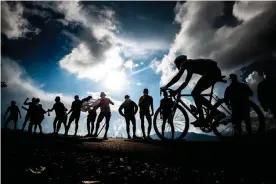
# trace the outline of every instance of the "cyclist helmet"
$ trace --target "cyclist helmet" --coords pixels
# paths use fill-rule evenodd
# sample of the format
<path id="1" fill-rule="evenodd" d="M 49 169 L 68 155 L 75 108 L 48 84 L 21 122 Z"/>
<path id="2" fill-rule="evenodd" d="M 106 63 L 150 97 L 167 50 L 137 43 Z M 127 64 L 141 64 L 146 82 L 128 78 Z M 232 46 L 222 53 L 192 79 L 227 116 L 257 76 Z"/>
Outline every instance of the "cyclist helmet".
<path id="1" fill-rule="evenodd" d="M 185 55 L 181 55 L 177 57 L 176 58 L 174 61 L 174 63 L 179 70 L 181 65 L 182 63 L 182 62 L 187 60 L 187 56 Z"/>

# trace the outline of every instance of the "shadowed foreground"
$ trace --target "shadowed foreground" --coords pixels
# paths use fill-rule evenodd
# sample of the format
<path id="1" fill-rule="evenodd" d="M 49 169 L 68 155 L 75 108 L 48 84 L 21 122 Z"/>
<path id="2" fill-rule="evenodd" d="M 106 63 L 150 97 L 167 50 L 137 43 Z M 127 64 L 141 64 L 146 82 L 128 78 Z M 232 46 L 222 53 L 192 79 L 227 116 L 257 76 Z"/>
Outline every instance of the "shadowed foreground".
<path id="1" fill-rule="evenodd" d="M 173 143 L 164 143 L 157 141 L 129 141 L 121 139 L 113 139 L 105 140 L 84 138 L 62 137 L 54 137 L 50 135 L 41 135 L 31 136 L 25 133 L 6 131 L 2 131 L 2 183 L 90 183 L 115 183 L 189 183 L 193 184 L 200 183 L 275 183 L 275 141 L 275 131 L 261 139 L 255 139 L 254 141 L 224 142 L 192 142 L 184 141 Z"/>

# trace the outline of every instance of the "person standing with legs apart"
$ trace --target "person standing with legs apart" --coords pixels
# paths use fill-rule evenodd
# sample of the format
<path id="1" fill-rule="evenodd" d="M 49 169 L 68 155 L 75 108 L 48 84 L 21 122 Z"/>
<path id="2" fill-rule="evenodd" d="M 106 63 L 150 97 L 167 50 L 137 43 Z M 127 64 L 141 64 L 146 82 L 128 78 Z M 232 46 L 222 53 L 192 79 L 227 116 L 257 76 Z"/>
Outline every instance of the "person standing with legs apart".
<path id="1" fill-rule="evenodd" d="M 21 120 L 21 114 L 19 109 L 18 106 L 17 106 L 15 101 L 11 101 L 11 106 L 8 107 L 6 112 L 4 116 L 4 119 L 9 112 L 10 112 L 10 114 L 5 123 L 4 128 L 6 129 L 9 122 L 12 120 L 14 121 L 14 129 L 16 130 L 17 128 L 18 114 Z"/>
<path id="2" fill-rule="evenodd" d="M 72 105 L 70 111 L 68 112 L 68 116 L 72 111 L 71 117 L 70 115 L 69 120 L 66 130 L 66 135 L 68 135 L 68 132 L 70 128 L 72 122 L 75 120 L 75 131 L 74 136 L 76 136 L 77 135 L 79 119 L 80 118 L 82 103 L 82 101 L 80 100 L 78 95 L 77 95 L 73 98 L 75 98 L 75 101 L 72 102 Z"/>
<path id="3" fill-rule="evenodd" d="M 27 114 L 26 114 L 24 122 L 23 123 L 22 130 L 23 132 L 25 128 L 27 123 L 30 119 L 33 113 L 33 112 L 35 105 L 35 100 L 37 100 L 33 97 L 31 102 L 26 102 L 30 99 L 28 98 L 24 101 L 24 105 L 28 105 L 29 107 L 27 111 Z"/>
<path id="4" fill-rule="evenodd" d="M 140 113 L 141 125 L 143 136 L 144 138 L 147 138 L 151 139 L 150 134 L 152 125 L 152 121 L 151 116 L 155 115 L 154 114 L 153 102 L 153 98 L 147 94 L 149 93 L 147 88 L 145 88 L 143 92 L 144 94 L 144 95 L 140 97 L 138 105 L 140 109 Z M 144 122 L 144 118 L 145 116 L 148 122 L 148 130 L 147 137 L 146 137 L 145 130 Z M 150 107 L 151 109 L 151 114 L 150 111 Z"/>
<path id="5" fill-rule="evenodd" d="M 138 107 L 136 103 L 130 99 L 129 95 L 126 95 L 125 97 L 125 101 L 119 108 L 119 112 L 124 118 L 125 116 L 126 124 L 126 128 L 128 136 L 128 139 L 131 139 L 130 132 L 130 121 L 132 122 L 133 128 L 133 137 L 135 140 L 136 136 L 136 123 L 135 114 L 137 113 L 138 109 Z M 124 113 L 121 111 L 124 110 Z"/>
<path id="6" fill-rule="evenodd" d="M 166 123 L 169 123 L 170 127 L 171 127 L 172 139 L 174 138 L 174 127 L 173 123 L 169 118 L 170 115 L 173 107 L 174 103 L 172 99 L 173 98 L 169 98 L 167 93 L 165 90 L 163 93 L 164 97 L 160 102 L 160 107 L 161 111 L 160 116 L 161 114 L 161 119 L 163 119 L 162 130 L 162 136 L 164 137 Z"/>
<path id="7" fill-rule="evenodd" d="M 97 108 L 95 107 L 91 107 L 93 108 L 88 111 L 87 122 L 87 126 L 88 134 L 85 136 L 89 137 L 87 136 L 92 136 L 94 129 L 94 123 L 96 119 L 97 115 Z"/>
<path id="8" fill-rule="evenodd" d="M 103 119 L 104 117 L 106 121 L 106 131 L 104 135 L 104 139 L 107 139 L 107 134 L 109 127 L 109 123 L 111 116 L 111 110 L 109 104 L 114 105 L 114 103 L 108 98 L 106 98 L 106 94 L 103 92 L 102 91 L 100 95 L 101 98 L 100 102 L 97 106 L 97 108 L 100 107 L 101 111 L 98 117 L 96 125 L 96 131 L 94 135 L 96 137 L 98 136 L 98 132 L 100 123 Z"/>
<path id="9" fill-rule="evenodd" d="M 52 109 L 48 109 L 49 112 L 53 111 L 54 110 L 55 110 L 56 116 L 53 123 L 53 127 L 54 131 L 53 134 L 57 134 L 58 133 L 57 128 L 57 122 L 59 122 L 59 125 L 60 123 L 65 121 L 65 111 L 67 111 L 66 107 L 64 105 L 61 101 L 59 96 L 58 95 L 55 99 L 55 103 L 56 102 L 53 106 Z"/>

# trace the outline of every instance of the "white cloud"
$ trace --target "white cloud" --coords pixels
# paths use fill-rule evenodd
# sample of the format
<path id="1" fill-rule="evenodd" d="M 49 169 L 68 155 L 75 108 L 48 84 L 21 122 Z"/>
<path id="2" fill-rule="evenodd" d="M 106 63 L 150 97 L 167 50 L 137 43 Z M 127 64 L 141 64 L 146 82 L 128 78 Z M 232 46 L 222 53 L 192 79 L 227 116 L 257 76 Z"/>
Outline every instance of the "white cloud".
<path id="1" fill-rule="evenodd" d="M 254 71 L 250 74 L 249 74 L 247 78 L 246 77 L 246 81 L 251 88 L 252 88 L 255 93 L 257 88 L 257 87 L 259 83 L 263 80 L 263 77 L 258 74 L 258 72 Z"/>
<path id="2" fill-rule="evenodd" d="M 136 63 L 135 65 L 133 62 L 133 60 L 128 60 L 124 63 L 124 67 L 130 69 L 131 70 L 137 67 L 139 67 L 139 64 Z"/>
<path id="3" fill-rule="evenodd" d="M 233 26 L 224 25 L 220 27 L 214 27 L 212 23 L 216 22 L 217 18 L 222 15 L 224 6 L 223 2 L 193 2 L 189 1 L 185 3 L 177 3 L 175 10 L 175 21 L 182 26 L 177 34 L 173 43 L 167 55 L 165 55 L 161 61 L 153 61 L 153 67 L 157 73 L 161 73 L 161 85 L 165 84 L 173 77 L 176 72 L 173 66 L 173 60 L 180 54 L 184 54 L 193 59 L 196 58 L 207 58 L 214 59 L 224 71 L 237 69 L 247 64 L 249 59 L 252 59 L 253 57 L 273 49 L 274 47 L 272 43 L 270 47 L 266 45 L 268 39 L 273 36 L 273 20 L 275 20 L 275 2 L 235 2 L 233 9 L 233 16 L 242 21 L 240 24 Z M 266 34 L 268 38 L 264 40 L 261 34 Z"/>
<path id="4" fill-rule="evenodd" d="M 32 28 L 32 27 L 26 18 L 23 17 L 24 8 L 22 4 L 18 2 L 15 3 L 17 4 L 12 5 L 9 3 L 5 2 L 1 2 L 1 33 L 5 34 L 9 39 L 16 39 L 21 37 L 25 37 L 27 33 L 32 33 L 37 34 L 41 31 L 37 28 Z"/>
<path id="5" fill-rule="evenodd" d="M 141 82 L 137 82 L 136 84 L 137 86 L 141 86 L 143 84 Z"/>

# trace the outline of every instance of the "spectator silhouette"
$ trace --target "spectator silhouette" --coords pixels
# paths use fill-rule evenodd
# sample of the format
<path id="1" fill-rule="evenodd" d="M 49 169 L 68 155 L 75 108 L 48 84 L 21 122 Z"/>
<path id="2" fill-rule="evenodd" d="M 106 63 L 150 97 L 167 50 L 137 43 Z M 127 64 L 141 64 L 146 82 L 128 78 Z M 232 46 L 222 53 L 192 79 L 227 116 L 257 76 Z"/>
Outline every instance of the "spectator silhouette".
<path id="1" fill-rule="evenodd" d="M 249 134 L 252 134 L 251 130 L 250 113 L 249 98 L 254 95 L 253 94 L 252 90 L 250 88 L 247 84 L 239 82 L 237 76 L 234 74 L 230 74 L 230 76 L 231 84 L 226 88 L 225 92 L 224 97 L 227 101 L 226 103 L 227 103 L 232 111 L 232 120 L 235 127 L 236 133 L 239 137 L 241 135 L 242 131 L 241 122 L 244 120 L 246 124 L 246 129 Z"/>
<path id="2" fill-rule="evenodd" d="M 35 101 L 36 104 L 35 104 L 33 116 L 31 116 L 30 121 L 29 128 L 28 128 L 30 133 L 31 132 L 34 125 L 34 132 L 36 132 L 37 127 L 39 127 L 40 133 L 41 135 L 42 133 L 42 125 L 41 125 L 44 118 L 44 114 L 48 112 L 46 111 L 45 111 L 40 103 L 40 99 L 38 97 Z"/>
<path id="3" fill-rule="evenodd" d="M 138 107 L 136 103 L 130 99 L 129 95 L 126 95 L 125 98 L 125 102 L 123 102 L 119 108 L 119 113 L 124 117 L 125 117 L 126 124 L 126 128 L 128 137 L 128 139 L 131 139 L 130 132 L 130 121 L 132 122 L 133 128 L 133 138 L 136 138 L 136 123 L 135 114 L 137 113 L 138 109 Z M 121 111 L 124 110 L 124 113 Z"/>
<path id="4" fill-rule="evenodd" d="M 169 96 L 168 95 L 166 91 L 163 91 L 164 98 L 161 100 L 160 105 L 160 109 L 161 119 L 163 120 L 162 129 L 162 134 L 163 138 L 164 136 L 165 127 L 167 120 L 170 126 L 171 126 L 172 138 L 174 138 L 174 127 L 173 122 L 168 119 L 170 115 L 172 108 L 174 104 L 172 99 L 167 97 Z"/>
<path id="5" fill-rule="evenodd" d="M 49 112 L 53 111 L 54 110 L 55 110 L 56 116 L 53 123 L 53 130 L 54 130 L 53 134 L 58 134 L 58 130 L 60 129 L 61 123 L 65 123 L 64 124 L 66 128 L 66 115 L 65 111 L 67 111 L 67 109 L 64 105 L 60 100 L 60 98 L 58 95 L 55 99 L 55 103 L 56 102 L 53 106 L 52 109 L 48 109 Z M 57 124 L 58 122 L 58 126 Z"/>
<path id="6" fill-rule="evenodd" d="M 97 115 L 97 108 L 95 107 L 91 107 L 93 108 L 88 111 L 87 122 L 87 128 L 88 134 L 85 136 L 92 136 L 94 129 L 94 125 Z"/>
<path id="7" fill-rule="evenodd" d="M 264 111 L 268 112 L 269 109 L 272 114 L 273 114 L 273 118 L 276 119 L 276 81 L 268 72 L 264 72 L 264 80 L 258 84 L 257 91 L 258 95 L 258 99 Z"/>
<path id="8" fill-rule="evenodd" d="M 33 112 L 35 104 L 35 98 L 33 97 L 31 102 L 26 102 L 30 99 L 28 98 L 24 101 L 24 105 L 28 105 L 29 107 L 27 111 L 27 114 L 26 114 L 24 122 L 23 121 L 22 132 L 25 128 L 27 123 L 30 119 L 33 114 Z"/>
<path id="9" fill-rule="evenodd" d="M 72 111 L 71 117 L 70 115 L 69 120 L 66 130 L 66 135 L 67 135 L 70 128 L 72 122 L 75 120 L 75 131 L 74 136 L 76 136 L 77 135 L 79 119 L 80 118 L 82 103 L 82 101 L 80 100 L 78 95 L 77 95 L 73 98 L 75 98 L 75 101 L 72 102 L 71 108 L 67 115 L 69 115 Z"/>
<path id="10" fill-rule="evenodd" d="M 7 128 L 8 124 L 11 120 L 14 122 L 14 129 L 16 130 L 17 128 L 18 114 L 21 120 L 21 114 L 19 109 L 18 106 L 17 106 L 15 101 L 11 101 L 11 106 L 8 107 L 6 112 L 4 116 L 5 118 L 7 114 L 10 113 L 8 118 L 7 119 L 5 123 L 4 128 Z"/>
<path id="11" fill-rule="evenodd" d="M 102 91 L 100 95 L 101 99 L 100 102 L 97 106 L 97 108 L 100 107 L 101 111 L 97 119 L 96 128 L 96 130 L 94 136 L 97 137 L 98 135 L 99 126 L 104 117 L 106 121 L 106 126 L 105 124 L 106 131 L 104 135 L 104 139 L 107 139 L 107 134 L 109 127 L 109 123 L 111 116 L 111 110 L 109 104 L 115 105 L 114 104 L 109 98 L 106 98 L 106 94 L 103 92 Z"/>
<path id="12" fill-rule="evenodd" d="M 143 91 L 144 95 L 140 97 L 138 105 L 140 109 L 140 113 L 141 127 L 144 139 L 145 138 L 146 138 L 144 122 L 144 118 L 145 116 L 148 122 L 148 131 L 147 138 L 151 139 L 150 138 L 150 134 L 152 125 L 152 121 L 151 116 L 155 115 L 154 114 L 153 103 L 153 99 L 152 97 L 148 95 L 148 90 L 146 87 Z M 151 109 L 151 114 L 150 111 L 150 107 Z"/>

